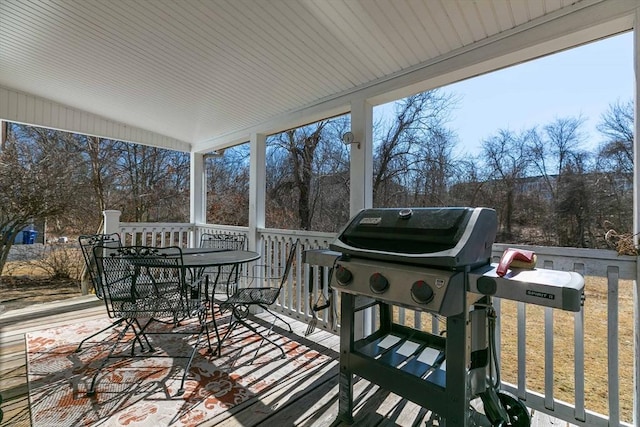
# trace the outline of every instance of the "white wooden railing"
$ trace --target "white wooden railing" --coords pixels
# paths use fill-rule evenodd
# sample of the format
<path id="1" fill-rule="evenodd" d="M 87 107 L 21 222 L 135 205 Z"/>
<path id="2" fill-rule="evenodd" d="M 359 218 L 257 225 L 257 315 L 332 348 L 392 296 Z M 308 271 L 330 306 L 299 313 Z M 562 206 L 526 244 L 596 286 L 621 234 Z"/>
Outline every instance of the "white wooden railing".
<path id="1" fill-rule="evenodd" d="M 499 358 L 502 368 L 502 388 L 515 394 L 530 408 L 579 426 L 632 426 L 634 405 L 638 404 L 638 392 L 634 388 L 634 361 L 638 356 L 634 343 L 634 318 L 637 308 L 637 257 L 619 256 L 613 251 L 548 247 L 516 246 L 536 251 L 538 267 L 577 272 L 585 276 L 586 298 L 584 309 L 578 313 L 569 313 L 518 302 L 493 300 L 498 316 L 496 338 Z M 302 263 L 302 252 L 308 249 L 327 248 L 335 234 L 288 230 L 261 229 L 256 247 L 264 259 L 285 259 L 287 247 L 296 239 L 300 242 L 295 264 L 285 288 L 276 305 L 276 311 L 306 322 L 311 318 L 310 301 L 315 301 L 321 291 L 328 298 L 328 268 L 323 268 L 310 278 L 310 265 Z M 126 243 L 164 245 L 197 246 L 201 233 L 230 232 L 236 234 L 248 233 L 248 228 L 212 225 L 141 223 L 120 223 L 118 230 Z M 442 320 L 425 313 L 399 308 L 394 313 L 394 322 L 438 333 Z M 330 308 L 318 313 L 318 327 L 337 332 L 336 325 L 331 321 Z M 508 245 L 494 244 L 493 255 L 496 261 Z M 567 355 L 567 330 L 572 337 L 568 342 L 571 351 Z M 339 307 L 337 292 L 332 307 Z M 626 356 L 621 366 L 621 353 Z"/>

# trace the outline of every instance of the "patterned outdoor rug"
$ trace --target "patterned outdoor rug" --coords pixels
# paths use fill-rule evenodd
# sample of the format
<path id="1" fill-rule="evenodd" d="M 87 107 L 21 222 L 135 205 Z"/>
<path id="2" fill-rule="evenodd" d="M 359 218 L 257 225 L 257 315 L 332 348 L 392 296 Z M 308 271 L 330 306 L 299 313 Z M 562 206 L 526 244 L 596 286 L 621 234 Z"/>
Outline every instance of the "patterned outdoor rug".
<path id="1" fill-rule="evenodd" d="M 208 355 L 206 343 L 201 343 L 186 380 L 184 394 L 176 397 L 186 362 L 183 356 L 188 355 L 195 340 L 194 336 L 179 334 L 165 334 L 151 335 L 150 339 L 155 349 L 152 357 L 110 358 L 98 377 L 95 397 L 85 396 L 94 373 L 108 353 L 110 347 L 109 338 L 116 338 L 111 329 L 86 343 L 80 353 L 75 352 L 78 343 L 85 337 L 109 324 L 106 319 L 44 330 L 26 334 L 29 395 L 33 426 L 195 426 L 213 418 L 230 408 L 257 397 L 280 381 L 304 373 L 327 362 L 329 358 L 286 337 L 274 334 L 269 337 L 283 344 L 287 359 L 281 359 L 279 351 L 265 341 L 261 346 L 261 339 L 244 328 L 238 328 L 224 344 L 221 357 Z M 169 326 L 153 322 L 155 332 L 170 330 Z M 130 355 L 130 346 L 122 346 L 118 353 Z M 210 335 L 215 347 L 215 332 Z M 252 361 L 257 348 L 257 357 Z"/>

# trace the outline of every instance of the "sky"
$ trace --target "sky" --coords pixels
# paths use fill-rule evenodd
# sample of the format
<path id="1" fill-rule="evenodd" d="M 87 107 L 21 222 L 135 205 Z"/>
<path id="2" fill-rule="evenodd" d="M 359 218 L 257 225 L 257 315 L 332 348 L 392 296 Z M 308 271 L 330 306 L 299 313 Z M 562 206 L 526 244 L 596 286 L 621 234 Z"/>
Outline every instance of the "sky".
<path id="1" fill-rule="evenodd" d="M 500 129 L 507 129 L 516 132 L 538 125 L 542 126 L 558 118 L 583 116 L 586 120 L 583 130 L 589 137 L 585 147 L 594 149 L 600 141 L 596 128 L 597 123 L 610 104 L 619 101 L 626 102 L 632 99 L 634 86 L 633 57 L 633 41 L 632 32 L 620 35 L 453 84 L 443 87 L 443 91 L 456 94 L 460 99 L 458 106 L 452 113 L 449 127 L 458 133 L 459 141 L 456 152 L 479 154 L 481 140 L 493 135 Z"/>

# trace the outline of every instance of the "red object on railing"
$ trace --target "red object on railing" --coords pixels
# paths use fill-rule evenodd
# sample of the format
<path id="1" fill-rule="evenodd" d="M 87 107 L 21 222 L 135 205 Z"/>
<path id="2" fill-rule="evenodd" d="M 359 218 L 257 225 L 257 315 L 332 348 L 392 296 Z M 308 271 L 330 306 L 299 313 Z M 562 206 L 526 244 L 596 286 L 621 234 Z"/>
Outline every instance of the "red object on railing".
<path id="1" fill-rule="evenodd" d="M 503 254 L 495 273 L 502 278 L 507 272 L 513 261 L 519 261 L 518 267 L 523 268 L 535 268 L 535 253 L 532 251 L 512 248 L 508 248 Z"/>

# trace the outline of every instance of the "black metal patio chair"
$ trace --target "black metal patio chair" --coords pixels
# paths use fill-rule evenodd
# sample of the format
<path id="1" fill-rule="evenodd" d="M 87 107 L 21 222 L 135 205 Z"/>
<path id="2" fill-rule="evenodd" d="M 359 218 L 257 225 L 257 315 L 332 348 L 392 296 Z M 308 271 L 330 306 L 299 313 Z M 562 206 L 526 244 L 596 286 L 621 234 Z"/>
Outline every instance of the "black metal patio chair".
<path id="1" fill-rule="evenodd" d="M 216 283 L 215 289 L 216 295 L 212 294 L 214 288 L 207 286 L 205 289 L 207 301 L 214 300 L 218 302 L 226 300 L 237 288 L 239 275 L 239 269 L 231 266 L 222 266 L 214 269 L 206 269 L 198 275 L 201 277 L 206 277 L 206 283 Z M 226 233 L 219 233 L 215 234 L 209 233 L 202 233 L 200 240 L 200 248 L 220 250 L 246 250 L 247 244 L 247 240 L 245 235 Z"/>
<path id="2" fill-rule="evenodd" d="M 186 377 L 203 335 L 206 335 L 209 351 L 213 351 L 208 333 L 206 309 L 201 298 L 201 282 L 189 283 L 186 279 L 187 275 L 183 263 L 182 252 L 179 247 L 160 248 L 144 246 L 126 246 L 115 248 L 98 247 L 93 249 L 99 273 L 102 278 L 99 282 L 108 313 L 111 318 L 121 319 L 123 326 L 109 353 L 95 373 L 87 395 L 94 395 L 96 382 L 99 374 L 111 357 L 124 357 L 113 353 L 118 345 L 131 345 L 131 357 L 135 357 L 136 343 L 138 343 L 142 352 L 146 353 L 155 351 L 148 337 L 147 326 L 155 320 L 177 325 L 180 320 L 190 317 L 197 317 L 199 328 L 196 332 L 171 332 L 197 335 L 197 339 L 190 354 L 184 357 L 188 359 L 178 393 L 183 394 Z M 134 332 L 134 340 L 125 340 L 125 336 L 130 329 Z M 143 339 L 148 348 L 144 346 Z"/>
<path id="3" fill-rule="evenodd" d="M 285 265 L 279 265 L 277 258 L 273 263 L 261 265 L 254 265 L 252 275 L 248 277 L 248 287 L 237 289 L 226 301 L 219 303 L 219 309 L 222 314 L 230 310 L 231 318 L 228 328 L 218 343 L 217 354 L 220 355 L 222 343 L 227 339 L 235 328 L 242 325 L 261 337 L 262 341 L 266 340 L 280 350 L 283 359 L 285 354 L 281 346 L 268 337 L 272 330 L 276 320 L 279 320 L 287 326 L 288 330 L 292 332 L 290 324 L 269 308 L 277 301 L 277 300 L 288 277 L 297 252 L 298 241 L 291 243 Z M 270 313 L 274 318 L 268 329 L 263 332 L 246 321 L 252 307 L 258 307 Z"/>
<path id="4" fill-rule="evenodd" d="M 113 233 L 109 234 L 79 235 L 79 243 L 85 263 L 86 274 L 88 275 L 96 295 L 99 299 L 103 299 L 102 288 L 98 282 L 101 278 L 97 270 L 96 260 L 94 254 L 94 248 L 98 247 L 117 248 L 122 246 L 119 233 Z M 101 333 L 122 323 L 125 319 L 118 319 L 110 325 L 100 330 L 85 338 L 80 342 L 76 350 L 78 353 L 81 349 L 83 344 L 90 339 Z"/>
<path id="5" fill-rule="evenodd" d="M 246 236 L 241 234 L 219 233 L 215 234 L 211 233 L 202 233 L 200 240 L 200 247 L 203 248 L 224 249 L 231 250 L 242 250 L 246 249 Z"/>

